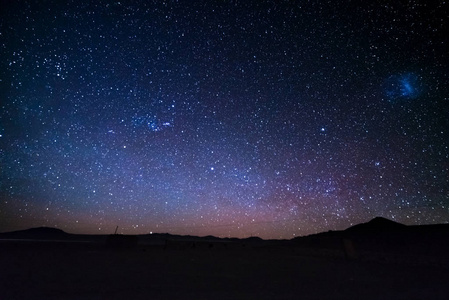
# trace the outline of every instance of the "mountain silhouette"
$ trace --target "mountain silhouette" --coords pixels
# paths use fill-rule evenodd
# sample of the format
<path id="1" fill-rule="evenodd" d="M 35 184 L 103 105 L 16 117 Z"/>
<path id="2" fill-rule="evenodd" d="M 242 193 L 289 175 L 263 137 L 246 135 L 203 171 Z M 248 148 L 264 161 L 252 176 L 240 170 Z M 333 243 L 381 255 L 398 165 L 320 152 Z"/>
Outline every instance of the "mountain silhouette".
<path id="1" fill-rule="evenodd" d="M 62 239 L 66 238 L 71 235 L 60 229 L 47 227 L 38 227 L 24 230 L 17 231 L 4 233 L 0 233 L 0 237 L 8 239 L 8 238 L 17 239 L 42 239 L 46 240 L 55 239 Z"/>
<path id="2" fill-rule="evenodd" d="M 401 232 L 406 230 L 407 226 L 403 224 L 381 217 L 376 217 L 368 222 L 355 225 L 343 231 L 346 233 L 356 234 L 373 233 L 382 233 Z"/>
<path id="3" fill-rule="evenodd" d="M 306 242 L 311 240 L 324 240 L 348 238 L 373 238 L 377 239 L 382 238 L 387 238 L 418 239 L 429 238 L 437 240 L 446 239 L 449 237 L 449 224 L 419 225 L 408 226 L 382 217 L 377 217 L 367 222 L 355 225 L 344 230 L 322 232 L 306 236 L 293 238 L 290 242 L 299 243 Z M 105 241 L 109 235 L 69 234 L 60 229 L 45 227 L 39 227 L 24 230 L 2 233 L 0 233 L 0 239 L 21 239 L 44 240 L 68 240 L 91 241 Z M 278 244 L 289 241 L 284 240 L 264 240 L 258 237 L 240 238 L 220 238 L 213 236 L 190 236 L 174 235 L 166 233 L 154 233 L 152 234 L 136 235 L 140 242 L 147 243 L 155 243 L 164 244 L 166 240 L 173 241 L 230 242 L 248 242 L 255 243 L 264 241 Z"/>

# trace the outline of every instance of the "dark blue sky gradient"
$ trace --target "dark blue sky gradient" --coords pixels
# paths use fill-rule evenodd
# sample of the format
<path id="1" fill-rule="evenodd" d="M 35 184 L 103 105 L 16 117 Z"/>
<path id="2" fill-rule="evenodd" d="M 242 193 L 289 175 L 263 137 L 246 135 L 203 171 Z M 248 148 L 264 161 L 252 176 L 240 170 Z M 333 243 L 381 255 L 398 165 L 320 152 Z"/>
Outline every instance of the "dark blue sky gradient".
<path id="1" fill-rule="evenodd" d="M 19 1 L 0 1 L 0 76 L 0 232 L 38 226 L 51 226 L 75 233 L 113 233 L 117 224 L 123 234 L 137 234 L 153 232 L 244 237 L 256 235 L 266 238 L 289 238 L 321 231 L 341 229 L 380 215 L 407 224 L 425 224 L 449 221 L 449 156 L 448 37 L 448 4 L 443 1 L 388 1 L 388 5 L 366 1 Z"/>

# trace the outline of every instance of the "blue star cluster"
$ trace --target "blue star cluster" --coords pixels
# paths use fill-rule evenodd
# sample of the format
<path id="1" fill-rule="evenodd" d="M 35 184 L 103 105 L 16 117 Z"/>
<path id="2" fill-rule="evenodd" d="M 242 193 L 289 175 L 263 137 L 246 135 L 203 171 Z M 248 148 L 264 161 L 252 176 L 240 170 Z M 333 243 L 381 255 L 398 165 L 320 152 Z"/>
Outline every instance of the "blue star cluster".
<path id="1" fill-rule="evenodd" d="M 0 18 L 0 232 L 38 226 L 52 226 L 74 233 L 113 233 L 117 224 L 123 234 L 140 234 L 152 232 L 243 237 L 255 235 L 265 238 L 290 238 L 326 230 L 342 229 L 379 215 L 407 224 L 425 224 L 449 221 L 449 69 L 447 32 L 449 11 L 447 1 L 325 1 L 193 0 L 55 1 L 19 0 L 1 1 Z"/>

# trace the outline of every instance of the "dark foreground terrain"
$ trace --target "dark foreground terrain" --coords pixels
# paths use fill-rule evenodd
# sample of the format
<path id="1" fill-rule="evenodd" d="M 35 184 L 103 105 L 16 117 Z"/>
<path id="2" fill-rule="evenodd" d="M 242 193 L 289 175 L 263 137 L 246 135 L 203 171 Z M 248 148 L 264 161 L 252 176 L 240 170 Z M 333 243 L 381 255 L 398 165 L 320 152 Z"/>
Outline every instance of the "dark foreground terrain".
<path id="1" fill-rule="evenodd" d="M 0 299 L 191 299 L 449 299 L 449 273 L 446 267 L 373 262 L 316 256 L 302 255 L 290 247 L 254 247 L 248 246 L 230 249 L 213 247 L 191 248 L 165 248 L 161 246 L 111 247 L 103 243 L 85 242 L 19 241 L 0 241 Z"/>
<path id="2" fill-rule="evenodd" d="M 256 238 L 242 240 L 177 236 L 162 234 L 134 236 L 113 235 L 107 236 L 72 235 L 57 229 L 47 228 L 37 228 L 24 231 L 0 234 L 0 299 L 96 299 L 259 299 L 449 299 L 449 228 L 447 224 L 426 226 L 407 226 L 381 218 L 377 218 L 367 223 L 357 225 L 342 231 L 322 233 L 306 237 L 280 241 L 266 241 Z"/>

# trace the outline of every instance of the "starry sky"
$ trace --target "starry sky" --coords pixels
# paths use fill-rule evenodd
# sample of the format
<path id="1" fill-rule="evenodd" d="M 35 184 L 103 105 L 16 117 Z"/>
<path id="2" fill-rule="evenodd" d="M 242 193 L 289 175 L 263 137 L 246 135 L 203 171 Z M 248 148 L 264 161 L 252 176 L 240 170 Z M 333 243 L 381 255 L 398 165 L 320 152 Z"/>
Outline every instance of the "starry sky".
<path id="1" fill-rule="evenodd" d="M 123 234 L 144 234 L 152 232 L 230 237 L 290 238 L 330 230 L 340 230 L 380 215 L 409 225 L 449 222 L 449 74 L 448 3 L 444 1 L 356 1 L 257 0 L 77 1 L 14 1 L 0 0 L 0 232 L 40 226 L 56 227 L 72 233 L 106 234 L 114 232 L 116 225 Z"/>

